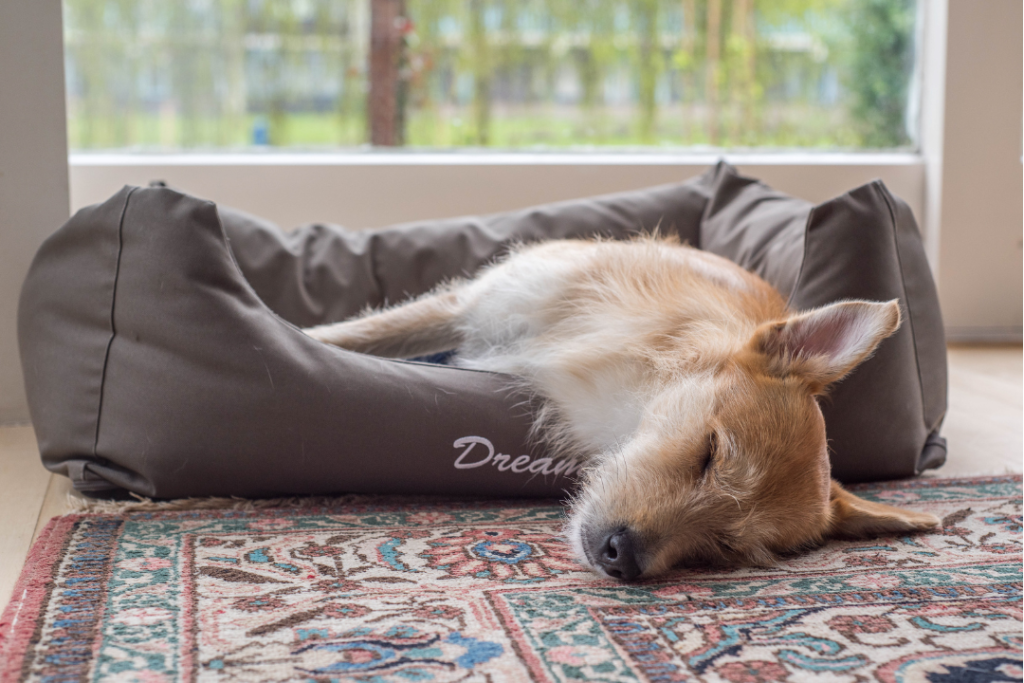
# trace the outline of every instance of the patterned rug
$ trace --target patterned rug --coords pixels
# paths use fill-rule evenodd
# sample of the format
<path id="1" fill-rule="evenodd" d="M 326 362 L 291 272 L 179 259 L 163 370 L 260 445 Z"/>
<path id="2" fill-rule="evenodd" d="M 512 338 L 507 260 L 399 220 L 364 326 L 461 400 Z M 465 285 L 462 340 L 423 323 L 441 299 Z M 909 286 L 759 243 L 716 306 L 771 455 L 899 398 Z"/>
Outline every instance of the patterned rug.
<path id="1" fill-rule="evenodd" d="M 439 681 L 787 681 L 1021 681 L 1021 477 L 953 480 L 924 480 L 852 488 L 868 498 L 933 512 L 945 520 L 941 533 L 858 542 L 834 542 L 768 569 L 682 570 L 662 580 L 626 586 L 580 571 L 557 535 L 564 513 L 549 503 L 418 503 L 398 501 L 248 510 L 137 511 L 113 515 L 71 515 L 55 519 L 34 547 L 11 603 L 0 622 L 0 681 L 363 681 L 369 683 Z"/>

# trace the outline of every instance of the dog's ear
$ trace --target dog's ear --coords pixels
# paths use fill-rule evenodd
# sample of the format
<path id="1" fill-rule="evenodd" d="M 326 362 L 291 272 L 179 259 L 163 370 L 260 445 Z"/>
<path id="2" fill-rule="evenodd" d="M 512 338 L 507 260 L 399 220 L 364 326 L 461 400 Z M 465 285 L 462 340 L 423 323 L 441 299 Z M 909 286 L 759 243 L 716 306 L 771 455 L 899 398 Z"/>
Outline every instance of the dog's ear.
<path id="1" fill-rule="evenodd" d="M 830 521 L 827 535 L 832 537 L 853 538 L 862 538 L 879 535 L 925 531 L 937 528 L 941 521 L 934 515 L 907 510 L 865 500 L 850 493 L 833 480 L 831 484 L 830 503 Z"/>
<path id="2" fill-rule="evenodd" d="M 882 340 L 895 332 L 901 321 L 900 309 L 897 299 L 888 302 L 850 301 L 839 302 L 790 317 L 785 320 L 765 324 L 757 329 L 747 348 L 758 356 L 765 371 L 776 376 L 800 376 L 806 380 L 814 393 L 820 392 L 827 385 L 842 378 L 871 354 Z"/>

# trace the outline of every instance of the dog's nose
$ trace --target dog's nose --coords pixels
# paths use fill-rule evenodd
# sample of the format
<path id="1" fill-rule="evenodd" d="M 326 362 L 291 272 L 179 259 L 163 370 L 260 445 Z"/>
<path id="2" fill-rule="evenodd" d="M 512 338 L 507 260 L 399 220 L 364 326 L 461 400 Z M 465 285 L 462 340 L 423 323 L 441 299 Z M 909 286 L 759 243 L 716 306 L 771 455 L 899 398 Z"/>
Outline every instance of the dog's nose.
<path id="1" fill-rule="evenodd" d="M 615 578 L 628 581 L 637 578 L 641 573 L 637 558 L 639 544 L 634 534 L 627 528 L 619 528 L 606 535 L 599 534 L 595 539 L 595 543 L 592 549 L 595 562 L 605 573 Z"/>

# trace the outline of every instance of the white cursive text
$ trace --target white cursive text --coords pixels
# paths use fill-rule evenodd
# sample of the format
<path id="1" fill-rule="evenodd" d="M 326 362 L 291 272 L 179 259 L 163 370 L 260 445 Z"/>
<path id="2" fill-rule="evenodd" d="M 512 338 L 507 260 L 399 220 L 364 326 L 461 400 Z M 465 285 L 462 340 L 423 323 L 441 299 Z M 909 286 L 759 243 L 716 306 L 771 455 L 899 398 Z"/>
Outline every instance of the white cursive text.
<path id="1" fill-rule="evenodd" d="M 501 453 L 496 453 L 493 445 L 487 438 L 476 436 L 468 436 L 457 439 L 453 444 L 455 448 L 464 448 L 455 460 L 454 467 L 458 469 L 472 469 L 489 464 L 503 472 L 526 473 L 570 476 L 578 471 L 582 464 L 580 461 L 562 458 L 556 461 L 548 457 L 534 459 L 527 455 L 513 456 Z M 483 451 L 473 451 L 478 445 L 483 447 Z"/>

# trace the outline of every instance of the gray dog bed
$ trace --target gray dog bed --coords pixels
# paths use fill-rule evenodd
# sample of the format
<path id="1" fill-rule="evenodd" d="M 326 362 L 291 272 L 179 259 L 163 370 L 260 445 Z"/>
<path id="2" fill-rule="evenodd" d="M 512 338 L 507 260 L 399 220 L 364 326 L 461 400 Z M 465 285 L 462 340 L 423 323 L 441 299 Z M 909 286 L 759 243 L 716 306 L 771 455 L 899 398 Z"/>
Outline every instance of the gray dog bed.
<path id="1" fill-rule="evenodd" d="M 423 293 L 447 278 L 470 275 L 514 242 L 601 235 L 622 239 L 654 227 L 752 269 L 780 289 L 799 310 L 846 298 L 902 301 L 905 325 L 823 401 L 834 476 L 845 482 L 909 476 L 944 462 L 946 446 L 937 433 L 946 408 L 946 354 L 936 293 L 913 214 L 878 181 L 817 206 L 779 193 L 723 164 L 686 183 L 544 206 L 495 216 L 441 220 L 359 232 L 315 224 L 287 234 L 266 221 L 167 189 L 126 187 L 105 203 L 81 210 L 40 248 L 25 282 L 19 308 L 19 342 L 32 419 L 46 468 L 69 476 L 77 489 L 101 495 L 125 490 L 156 497 L 225 495 L 254 496 L 356 492 L 536 496 L 558 496 L 572 481 L 569 464 L 546 458 L 543 445 L 529 443 L 530 400 L 506 388 L 506 377 L 447 366 L 376 358 L 320 344 L 298 330 Z"/>

